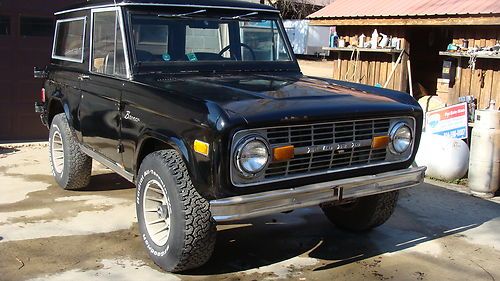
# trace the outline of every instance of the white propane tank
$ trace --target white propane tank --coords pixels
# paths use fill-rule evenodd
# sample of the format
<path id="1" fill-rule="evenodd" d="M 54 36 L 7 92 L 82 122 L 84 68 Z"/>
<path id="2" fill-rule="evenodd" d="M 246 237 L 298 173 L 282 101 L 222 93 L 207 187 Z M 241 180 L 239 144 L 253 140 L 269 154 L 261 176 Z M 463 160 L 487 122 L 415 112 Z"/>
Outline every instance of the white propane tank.
<path id="1" fill-rule="evenodd" d="M 500 175 L 500 111 L 496 110 L 477 110 L 475 114 L 475 123 L 472 131 L 471 148 L 469 171 L 469 187 L 473 195 L 481 197 L 493 197 L 499 187 Z"/>
<path id="2" fill-rule="evenodd" d="M 461 140 L 446 137 L 429 133 L 423 133 L 415 161 L 418 166 L 427 166 L 426 175 L 438 179 L 449 181 L 460 179 L 465 176 L 468 168 L 469 156 L 469 150 L 467 144 Z"/>

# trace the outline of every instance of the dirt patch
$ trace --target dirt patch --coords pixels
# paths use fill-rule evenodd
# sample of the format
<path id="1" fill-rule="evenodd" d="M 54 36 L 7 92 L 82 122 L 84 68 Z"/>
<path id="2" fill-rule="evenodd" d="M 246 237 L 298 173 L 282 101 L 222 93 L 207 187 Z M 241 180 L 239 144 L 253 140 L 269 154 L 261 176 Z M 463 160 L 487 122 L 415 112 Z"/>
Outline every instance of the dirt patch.
<path id="1" fill-rule="evenodd" d="M 331 61 L 313 60 L 298 60 L 302 72 L 303 72 L 304 75 L 316 77 L 328 78 L 333 79 L 333 67 L 335 63 L 335 62 Z"/>
<path id="2" fill-rule="evenodd" d="M 17 242 L 8 242 L 0 243 L 0 251 L 2 254 L 0 261 L 0 267 L 2 274 L 1 280 L 23 280 L 42 275 L 49 275 L 74 269 L 89 270 L 102 268 L 101 260 L 108 259 L 122 258 L 129 259 L 133 253 L 133 259 L 138 259 L 144 262 L 147 266 L 156 267 L 148 257 L 146 252 L 138 235 L 138 230 L 136 225 L 131 229 L 99 234 L 80 236 L 54 237 L 39 239 L 26 240 L 21 243 Z M 20 268 L 21 263 L 17 260 L 23 261 L 24 266 Z"/>

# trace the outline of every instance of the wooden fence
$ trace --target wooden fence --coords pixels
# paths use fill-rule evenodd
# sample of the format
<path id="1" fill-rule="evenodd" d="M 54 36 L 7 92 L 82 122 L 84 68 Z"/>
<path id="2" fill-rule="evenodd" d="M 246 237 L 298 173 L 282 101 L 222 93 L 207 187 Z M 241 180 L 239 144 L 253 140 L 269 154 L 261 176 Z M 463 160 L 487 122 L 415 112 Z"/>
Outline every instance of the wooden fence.
<path id="1" fill-rule="evenodd" d="M 387 88 L 403 91 L 407 91 L 407 72 L 406 63 L 408 56 L 404 53 L 400 62 L 396 64 L 397 59 L 403 50 L 408 50 L 408 44 L 405 38 L 405 33 L 403 29 L 395 27 L 387 26 L 377 31 L 401 39 L 401 50 L 387 51 L 389 50 L 366 50 L 360 49 L 359 54 L 354 50 L 339 49 L 334 51 L 330 51 L 332 58 L 337 60 L 334 63 L 333 78 L 336 79 L 371 85 L 385 85 L 394 67 L 396 68 L 393 75 L 388 83 Z M 349 46 L 358 45 L 359 35 L 364 34 L 366 37 L 364 42 L 369 42 L 373 31 L 373 27 L 343 26 L 339 28 L 339 36 L 351 45 Z"/>

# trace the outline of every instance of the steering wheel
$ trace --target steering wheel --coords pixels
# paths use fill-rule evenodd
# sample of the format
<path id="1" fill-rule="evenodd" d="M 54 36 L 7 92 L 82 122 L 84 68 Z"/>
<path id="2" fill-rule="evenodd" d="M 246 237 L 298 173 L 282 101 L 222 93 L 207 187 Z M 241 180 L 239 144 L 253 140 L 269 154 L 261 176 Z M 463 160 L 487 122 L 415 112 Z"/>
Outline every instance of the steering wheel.
<path id="1" fill-rule="evenodd" d="M 249 50 L 252 57 L 252 60 L 256 61 L 256 56 L 254 51 L 251 47 L 244 43 L 240 43 L 238 44 L 242 47 L 244 47 Z M 225 47 L 219 52 L 219 56 L 221 56 L 221 58 L 223 54 L 231 48 L 231 45 L 229 45 Z M 231 52 L 231 56 L 236 60 L 237 58 Z"/>

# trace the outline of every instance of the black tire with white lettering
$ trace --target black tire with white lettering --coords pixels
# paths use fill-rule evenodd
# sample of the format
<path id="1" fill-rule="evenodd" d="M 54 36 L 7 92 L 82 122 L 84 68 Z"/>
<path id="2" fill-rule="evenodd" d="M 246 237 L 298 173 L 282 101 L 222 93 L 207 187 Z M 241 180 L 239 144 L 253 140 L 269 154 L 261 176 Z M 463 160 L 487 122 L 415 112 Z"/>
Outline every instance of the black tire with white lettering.
<path id="1" fill-rule="evenodd" d="M 198 194 L 191 181 L 187 169 L 180 155 L 174 150 L 161 150 L 147 155 L 141 164 L 137 179 L 136 205 L 138 221 L 142 239 L 149 254 L 156 264 L 166 271 L 173 272 L 183 271 L 201 266 L 207 262 L 213 253 L 216 237 L 216 225 L 210 213 L 209 202 Z"/>
<path id="2" fill-rule="evenodd" d="M 57 183 L 63 188 L 67 190 L 79 190 L 85 188 L 90 182 L 92 166 L 92 158 L 81 151 L 77 141 L 73 135 L 65 114 L 61 113 L 56 115 L 52 121 L 49 134 L 49 157 L 52 173 Z"/>
<path id="3" fill-rule="evenodd" d="M 342 205 L 323 204 L 321 207 L 327 218 L 339 228 L 356 232 L 361 232 L 370 230 L 381 225 L 387 221 L 393 213 L 396 207 L 399 194 L 399 191 L 395 191 L 391 192 L 378 194 L 357 199 L 353 202 Z"/>

